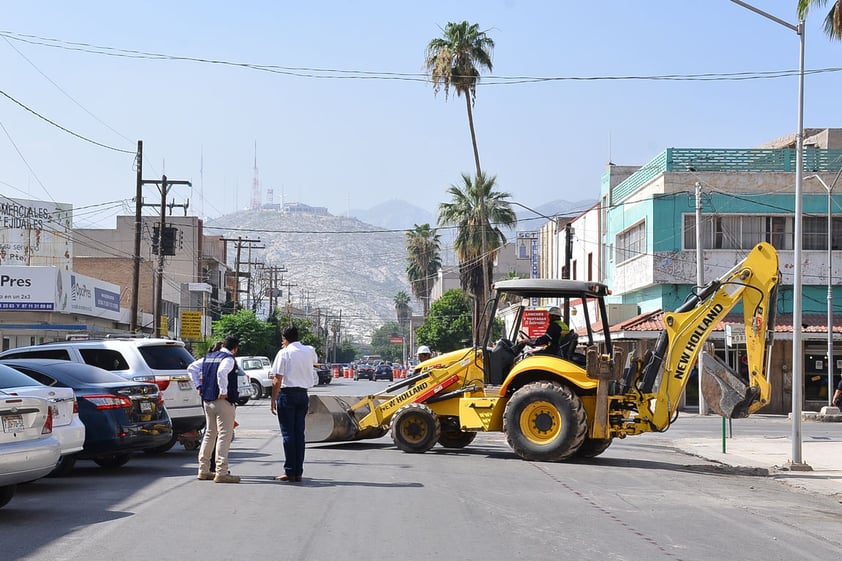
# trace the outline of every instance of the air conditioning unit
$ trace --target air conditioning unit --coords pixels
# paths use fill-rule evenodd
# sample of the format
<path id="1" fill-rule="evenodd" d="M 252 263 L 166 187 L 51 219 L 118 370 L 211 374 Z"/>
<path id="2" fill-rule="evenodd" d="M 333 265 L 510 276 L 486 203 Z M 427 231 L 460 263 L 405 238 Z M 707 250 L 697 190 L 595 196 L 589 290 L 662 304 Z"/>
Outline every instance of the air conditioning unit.
<path id="1" fill-rule="evenodd" d="M 606 305 L 609 324 L 612 326 L 635 317 L 640 314 L 638 304 L 608 304 Z"/>

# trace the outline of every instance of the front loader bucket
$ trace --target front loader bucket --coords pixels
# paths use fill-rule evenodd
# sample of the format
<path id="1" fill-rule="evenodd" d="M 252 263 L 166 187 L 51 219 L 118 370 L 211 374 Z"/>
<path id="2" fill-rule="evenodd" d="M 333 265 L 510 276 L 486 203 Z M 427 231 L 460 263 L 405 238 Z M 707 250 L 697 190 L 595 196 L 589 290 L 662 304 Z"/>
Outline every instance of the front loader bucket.
<path id="1" fill-rule="evenodd" d="M 358 421 L 369 413 L 368 406 L 352 412 L 351 407 L 363 399 L 363 397 L 319 395 L 310 395 L 308 412 L 305 421 L 305 442 L 330 442 L 351 441 L 369 438 L 378 438 L 387 432 L 379 427 L 362 430 L 358 429 Z"/>
<path id="2" fill-rule="evenodd" d="M 751 405 L 757 401 L 759 397 L 758 388 L 750 387 L 735 371 L 725 364 L 718 357 L 703 351 L 702 363 L 703 367 L 702 378 L 702 393 L 706 404 L 714 413 L 729 418 L 744 418 L 749 416 Z"/>

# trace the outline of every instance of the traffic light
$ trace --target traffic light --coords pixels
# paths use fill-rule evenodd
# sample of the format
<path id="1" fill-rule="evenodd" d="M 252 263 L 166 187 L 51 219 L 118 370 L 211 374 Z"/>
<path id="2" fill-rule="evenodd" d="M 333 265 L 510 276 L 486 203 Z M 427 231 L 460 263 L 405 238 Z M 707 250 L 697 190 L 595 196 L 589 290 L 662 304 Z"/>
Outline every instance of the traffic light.
<path id="1" fill-rule="evenodd" d="M 163 255 L 173 256 L 176 254 L 175 249 L 176 240 L 179 232 L 177 228 L 173 227 L 165 227 L 162 241 Z M 153 226 L 151 245 L 152 243 L 152 254 L 157 255 L 159 254 L 159 233 L 160 229 L 158 225 Z"/>

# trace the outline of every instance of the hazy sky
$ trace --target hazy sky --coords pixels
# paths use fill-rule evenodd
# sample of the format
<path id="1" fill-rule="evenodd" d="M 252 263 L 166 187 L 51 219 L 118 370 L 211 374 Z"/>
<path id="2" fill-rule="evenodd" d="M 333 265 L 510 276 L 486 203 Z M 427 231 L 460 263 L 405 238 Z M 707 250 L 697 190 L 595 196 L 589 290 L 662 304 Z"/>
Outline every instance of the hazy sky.
<path id="1" fill-rule="evenodd" d="M 668 147 L 751 147 L 796 131 L 798 35 L 728 0 L 635 0 L 598 2 L 489 0 L 369 1 L 147 1 L 139 2 L 6 0 L 0 28 L 0 196 L 73 203 L 78 225 L 114 227 L 114 215 L 132 213 L 135 182 L 133 155 L 138 139 L 144 140 L 144 178 L 190 179 L 194 189 L 174 187 L 172 200 L 180 204 L 190 197 L 191 213 L 212 218 L 250 204 L 256 143 L 262 201 L 271 187 L 276 198 L 327 207 L 334 215 L 399 198 L 433 212 L 450 185 L 475 169 L 463 98 L 435 95 L 423 77 L 425 45 L 451 20 L 477 22 L 496 43 L 493 72 L 480 83 L 474 115 L 482 165 L 515 200 L 532 207 L 553 199 L 597 199 L 605 164 L 642 165 Z M 821 30 L 824 8 L 807 21 L 805 127 L 842 127 L 842 43 L 829 41 Z M 653 80 L 652 76 L 780 72 L 787 76 L 761 79 Z M 795 0 L 756 0 L 753 5 L 795 24 Z M 153 185 L 143 191 L 149 204 L 161 200 Z M 183 60 L 172 57 L 239 63 L 248 67 Z M 133 50 L 167 57 L 131 58 Z M 109 148 L 77 138 L 59 127 Z"/>

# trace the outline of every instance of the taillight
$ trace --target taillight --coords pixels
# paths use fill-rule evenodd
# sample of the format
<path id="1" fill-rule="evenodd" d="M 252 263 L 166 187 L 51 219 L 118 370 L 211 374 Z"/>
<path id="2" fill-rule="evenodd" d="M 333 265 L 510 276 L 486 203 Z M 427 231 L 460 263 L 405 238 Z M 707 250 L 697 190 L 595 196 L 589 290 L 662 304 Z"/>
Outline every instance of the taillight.
<path id="1" fill-rule="evenodd" d="M 171 379 L 169 376 L 137 376 L 132 379 L 135 381 L 143 382 L 152 383 L 156 384 L 161 392 L 167 389 L 170 383 Z"/>
<path id="2" fill-rule="evenodd" d="M 53 425 L 52 406 L 47 408 L 47 417 L 44 425 L 41 431 L 41 434 L 51 434 Z"/>
<path id="3" fill-rule="evenodd" d="M 154 382 L 158 386 L 160 393 L 166 390 L 170 384 L 171 380 L 170 376 L 156 376 Z"/>
<path id="4" fill-rule="evenodd" d="M 83 398 L 92 403 L 98 410 L 113 409 L 125 408 L 132 409 L 132 402 L 128 397 L 106 394 L 102 395 L 88 395 Z"/>
<path id="5" fill-rule="evenodd" d="M 78 406 L 78 401 L 74 396 L 73 402 L 73 406 L 72 411 L 74 415 L 78 414 L 79 411 Z"/>

